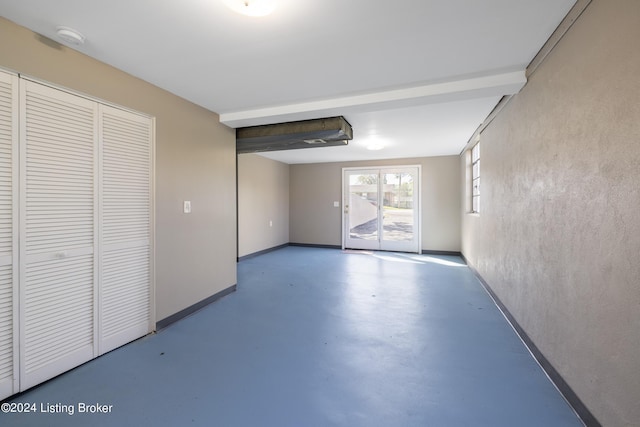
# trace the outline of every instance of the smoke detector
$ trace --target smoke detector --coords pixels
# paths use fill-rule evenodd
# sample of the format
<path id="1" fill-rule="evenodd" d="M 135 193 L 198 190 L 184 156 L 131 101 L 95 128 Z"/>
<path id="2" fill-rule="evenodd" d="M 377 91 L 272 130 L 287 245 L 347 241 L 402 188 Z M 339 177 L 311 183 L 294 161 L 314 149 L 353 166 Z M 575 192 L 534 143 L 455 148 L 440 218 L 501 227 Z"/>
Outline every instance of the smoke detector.
<path id="1" fill-rule="evenodd" d="M 85 37 L 78 31 L 68 27 L 60 26 L 56 28 L 56 33 L 58 37 L 67 43 L 76 46 L 82 45 L 85 41 Z"/>

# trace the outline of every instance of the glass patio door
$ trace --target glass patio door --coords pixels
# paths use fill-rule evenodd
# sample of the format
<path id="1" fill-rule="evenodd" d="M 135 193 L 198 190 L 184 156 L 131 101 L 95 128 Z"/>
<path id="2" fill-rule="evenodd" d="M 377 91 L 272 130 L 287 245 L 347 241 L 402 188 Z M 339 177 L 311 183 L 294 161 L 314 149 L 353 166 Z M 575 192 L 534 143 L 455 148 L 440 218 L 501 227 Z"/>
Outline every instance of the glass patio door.
<path id="1" fill-rule="evenodd" d="M 344 248 L 413 252 L 420 252 L 419 214 L 419 166 L 395 167 L 371 169 L 343 169 L 343 199 L 344 213 L 343 244 Z"/>

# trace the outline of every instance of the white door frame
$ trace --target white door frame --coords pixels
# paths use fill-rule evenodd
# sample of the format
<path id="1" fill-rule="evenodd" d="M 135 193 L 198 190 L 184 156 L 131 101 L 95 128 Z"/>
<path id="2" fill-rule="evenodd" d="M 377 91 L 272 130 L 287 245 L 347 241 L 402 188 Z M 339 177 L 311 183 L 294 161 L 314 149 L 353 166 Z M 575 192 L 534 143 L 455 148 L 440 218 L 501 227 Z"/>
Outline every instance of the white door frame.
<path id="1" fill-rule="evenodd" d="M 349 234 L 347 216 L 348 216 L 349 194 L 346 188 L 347 183 L 346 176 L 348 172 L 360 171 L 364 173 L 377 171 L 379 176 L 378 185 L 380 185 L 380 178 L 385 171 L 404 169 L 417 169 L 417 179 L 415 183 L 414 198 L 414 206 L 417 206 L 417 211 L 414 218 L 414 238 L 417 239 L 411 252 L 421 253 L 422 249 L 422 207 L 421 188 L 422 180 L 421 165 L 392 165 L 388 166 L 378 166 L 348 167 L 342 168 L 342 211 L 341 215 L 342 245 L 343 251 L 347 246 L 347 241 Z M 403 251 L 396 246 L 392 245 L 385 248 L 381 248 L 382 237 L 382 233 L 378 233 L 378 246 L 373 250 Z M 378 189 L 378 206 L 382 208 L 382 204 L 383 192 Z M 382 221 L 381 214 L 379 209 L 379 222 Z M 382 229 L 382 224 L 380 223 L 379 228 Z"/>

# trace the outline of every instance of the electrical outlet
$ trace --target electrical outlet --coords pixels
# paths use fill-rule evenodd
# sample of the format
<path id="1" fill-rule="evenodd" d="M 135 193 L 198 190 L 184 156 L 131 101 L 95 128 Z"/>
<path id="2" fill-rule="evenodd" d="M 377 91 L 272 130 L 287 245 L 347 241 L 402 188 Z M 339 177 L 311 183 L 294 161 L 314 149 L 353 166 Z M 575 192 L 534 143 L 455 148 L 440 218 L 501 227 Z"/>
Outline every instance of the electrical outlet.
<path id="1" fill-rule="evenodd" d="M 340 202 L 338 201 L 334 201 L 333 204 L 333 206 L 337 208 L 340 207 Z"/>

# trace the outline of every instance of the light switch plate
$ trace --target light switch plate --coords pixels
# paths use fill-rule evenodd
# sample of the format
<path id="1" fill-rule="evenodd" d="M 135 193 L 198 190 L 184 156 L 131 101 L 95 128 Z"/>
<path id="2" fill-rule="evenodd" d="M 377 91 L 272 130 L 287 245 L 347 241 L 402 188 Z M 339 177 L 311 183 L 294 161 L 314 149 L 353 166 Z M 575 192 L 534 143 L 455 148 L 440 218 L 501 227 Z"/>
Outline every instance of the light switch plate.
<path id="1" fill-rule="evenodd" d="M 191 213 L 191 202 L 189 201 L 184 201 L 183 204 L 183 211 L 186 215 L 187 214 Z"/>
<path id="2" fill-rule="evenodd" d="M 334 207 L 340 207 L 340 205 L 339 201 L 334 201 L 333 204 Z"/>

